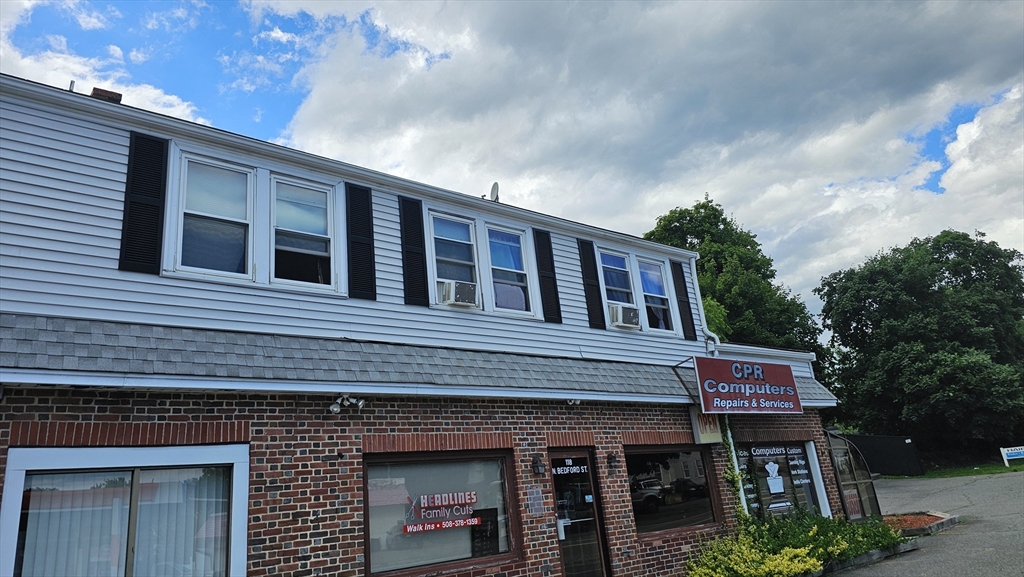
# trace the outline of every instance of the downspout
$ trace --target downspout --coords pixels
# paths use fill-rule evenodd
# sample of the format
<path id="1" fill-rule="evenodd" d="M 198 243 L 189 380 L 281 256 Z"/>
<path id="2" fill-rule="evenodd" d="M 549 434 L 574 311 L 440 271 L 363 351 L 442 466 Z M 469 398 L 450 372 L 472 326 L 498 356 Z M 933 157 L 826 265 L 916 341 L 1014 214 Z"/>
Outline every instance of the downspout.
<path id="1" fill-rule="evenodd" d="M 729 422 L 728 415 L 724 415 L 725 423 L 726 437 L 729 445 L 733 468 L 736 474 L 740 474 L 740 469 L 738 461 L 737 453 L 733 439 Z M 743 485 L 744 481 L 741 474 L 740 480 L 739 493 L 737 497 L 743 508 L 744 513 L 749 515 L 749 511 L 746 496 Z"/>
<path id="2" fill-rule="evenodd" d="M 707 351 L 710 356 L 714 357 L 718 357 L 718 346 L 721 342 L 719 337 L 708 329 L 706 315 L 704 310 L 700 288 L 697 275 L 696 261 L 699 256 L 695 256 L 689 260 L 695 295 L 700 314 L 702 333 L 705 335 Z"/>

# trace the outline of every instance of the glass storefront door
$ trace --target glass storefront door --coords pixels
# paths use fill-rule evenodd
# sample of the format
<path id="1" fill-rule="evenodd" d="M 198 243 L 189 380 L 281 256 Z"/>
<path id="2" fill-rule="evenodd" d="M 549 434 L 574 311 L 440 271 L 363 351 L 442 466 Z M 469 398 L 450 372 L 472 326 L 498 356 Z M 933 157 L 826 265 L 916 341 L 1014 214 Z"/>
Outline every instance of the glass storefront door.
<path id="1" fill-rule="evenodd" d="M 551 467 L 557 512 L 557 529 L 563 565 L 563 574 L 567 577 L 602 577 L 607 575 L 601 522 L 599 517 L 598 496 L 596 489 L 596 473 L 591 455 L 586 450 L 575 452 L 551 452 Z"/>

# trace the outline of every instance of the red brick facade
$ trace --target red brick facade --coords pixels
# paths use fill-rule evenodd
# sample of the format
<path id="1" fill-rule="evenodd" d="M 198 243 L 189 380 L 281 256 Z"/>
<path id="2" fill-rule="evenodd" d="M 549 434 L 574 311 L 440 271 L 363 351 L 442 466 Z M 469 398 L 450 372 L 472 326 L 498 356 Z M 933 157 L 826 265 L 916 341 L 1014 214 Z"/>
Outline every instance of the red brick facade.
<path id="1" fill-rule="evenodd" d="M 248 443 L 250 448 L 248 571 L 249 576 L 278 575 L 364 576 L 363 454 L 503 449 L 513 454 L 514 471 L 509 471 L 509 486 L 514 490 L 521 530 L 515 560 L 498 564 L 482 559 L 476 568 L 451 572 L 457 575 L 560 576 L 551 476 L 534 474 L 530 465 L 534 455 L 546 460 L 548 449 L 578 447 L 592 450 L 598 470 L 599 494 L 613 575 L 680 576 L 695 544 L 728 530 L 735 524 L 737 502 L 722 480 L 728 454 L 720 444 L 711 449 L 713 465 L 708 471 L 719 522 L 696 530 L 678 529 L 637 536 L 624 462 L 609 468 L 606 458 L 634 445 L 686 445 L 693 442 L 687 407 L 597 403 L 568 406 L 563 402 L 437 398 L 369 398 L 363 411 L 345 409 L 336 416 L 327 409 L 333 397 L 319 395 L 136 392 L 80 389 L 7 388 L 0 403 L 0 476 L 6 467 L 7 447 L 143 446 Z M 809 408 L 802 416 L 731 417 L 732 431 L 737 441 L 815 441 L 833 511 L 841 511 L 831 465 L 817 413 Z M 541 488 L 545 513 L 531 516 L 527 506 L 527 488 Z"/>

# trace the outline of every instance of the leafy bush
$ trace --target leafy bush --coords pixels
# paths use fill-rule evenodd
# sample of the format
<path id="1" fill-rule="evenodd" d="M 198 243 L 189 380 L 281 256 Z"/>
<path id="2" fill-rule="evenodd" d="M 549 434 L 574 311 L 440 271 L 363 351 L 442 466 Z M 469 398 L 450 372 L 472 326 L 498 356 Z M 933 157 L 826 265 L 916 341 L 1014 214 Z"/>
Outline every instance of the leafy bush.
<path id="1" fill-rule="evenodd" d="M 697 577 L 791 577 L 819 570 L 830 562 L 845 560 L 875 549 L 891 548 L 904 541 L 900 534 L 879 520 L 871 520 L 854 525 L 844 518 L 834 519 L 822 517 L 806 512 L 798 512 L 785 517 L 769 517 L 763 520 L 749 517 L 742 521 L 737 536 L 714 540 L 702 546 L 699 555 L 688 563 L 689 576 Z"/>
<path id="2" fill-rule="evenodd" d="M 735 536 L 719 538 L 702 546 L 700 556 L 697 560 L 688 562 L 689 577 L 793 577 L 822 569 L 822 564 L 808 554 L 808 548 L 795 548 L 785 547 L 776 552 L 768 552 L 749 534 L 741 532 Z"/>

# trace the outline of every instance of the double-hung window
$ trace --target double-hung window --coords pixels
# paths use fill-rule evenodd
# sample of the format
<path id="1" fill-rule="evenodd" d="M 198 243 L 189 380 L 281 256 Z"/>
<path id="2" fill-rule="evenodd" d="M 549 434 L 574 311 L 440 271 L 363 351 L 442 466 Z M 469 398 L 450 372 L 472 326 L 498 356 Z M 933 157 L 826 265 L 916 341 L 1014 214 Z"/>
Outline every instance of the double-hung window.
<path id="1" fill-rule="evenodd" d="M 488 229 L 489 252 L 491 264 L 491 273 L 495 308 L 516 311 L 530 311 L 530 292 L 525 262 L 523 256 L 523 234 L 494 229 Z"/>
<path id="2" fill-rule="evenodd" d="M 243 275 L 250 274 L 251 231 L 252 199 L 254 170 L 189 158 L 184 160 L 184 207 L 182 221 L 180 264 L 184 267 L 210 270 Z"/>
<path id="3" fill-rule="evenodd" d="M 672 311 L 669 300 L 664 267 L 660 264 L 644 261 L 638 261 L 639 271 L 649 329 L 673 330 L 672 317 Z"/>
<path id="4" fill-rule="evenodd" d="M 175 257 L 165 265 L 165 273 L 277 286 L 291 290 L 341 291 L 343 286 L 340 277 L 347 263 L 337 240 L 344 232 L 344 221 L 339 208 L 345 206 L 343 185 L 324 175 L 285 172 L 286 167 L 253 165 L 247 166 L 236 160 L 215 159 L 190 152 L 180 152 L 177 185 L 169 188 L 178 208 L 166 222 L 172 231 L 165 252 Z"/>
<path id="5" fill-rule="evenodd" d="M 535 262 L 532 256 L 532 245 L 525 230 L 501 224 L 431 212 L 429 218 L 435 294 L 434 303 L 458 308 L 510 313 L 533 317 L 538 315 L 535 304 L 539 300 Z"/>
<path id="6" fill-rule="evenodd" d="M 625 256 L 602 251 L 600 256 L 606 297 L 609 302 L 627 304 L 633 304 L 634 300 L 629 268 L 629 258 Z"/>
<path id="7" fill-rule="evenodd" d="M 440 281 L 447 280 L 473 283 L 477 283 L 476 272 L 473 224 L 465 221 L 433 216 L 433 229 L 437 279 Z"/>
<path id="8" fill-rule="evenodd" d="M 329 189 L 315 187 L 275 177 L 273 184 L 275 195 L 274 262 L 274 278 L 326 285 L 332 282 L 329 198 Z"/>
<path id="9" fill-rule="evenodd" d="M 622 253 L 601 248 L 598 252 L 600 271 L 600 279 L 605 303 L 610 313 L 616 306 L 626 310 L 639 309 L 639 314 L 635 314 L 636 324 L 630 325 L 621 321 L 617 324 L 614 316 L 611 326 L 638 328 L 645 331 L 661 331 L 676 332 L 676 325 L 674 321 L 675 307 L 668 281 L 668 262 L 641 257 L 631 253 Z"/>

